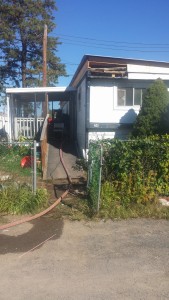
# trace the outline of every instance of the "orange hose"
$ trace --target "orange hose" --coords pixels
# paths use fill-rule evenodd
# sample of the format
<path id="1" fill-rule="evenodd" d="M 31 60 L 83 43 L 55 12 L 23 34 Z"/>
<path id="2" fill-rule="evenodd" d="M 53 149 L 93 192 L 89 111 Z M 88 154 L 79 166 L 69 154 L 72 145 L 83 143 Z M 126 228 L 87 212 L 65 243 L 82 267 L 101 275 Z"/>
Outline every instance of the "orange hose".
<path id="1" fill-rule="evenodd" d="M 50 207 L 43 211 L 39 213 L 29 217 L 13 222 L 0 226 L 0 230 L 3 230 L 20 224 L 31 221 L 40 217 L 46 214 L 52 210 L 54 208 L 66 197 L 69 192 L 69 189 L 67 189 Z M 63 156 L 63 152 L 61 148 L 60 149 L 59 153 L 60 155 L 60 159 L 66 173 L 67 174 L 67 178 L 69 182 L 70 185 L 71 183 L 71 179 L 69 175 L 66 167 L 64 163 Z"/>
<path id="2" fill-rule="evenodd" d="M 64 163 L 63 156 L 63 152 L 61 147 L 59 151 L 60 157 L 60 159 L 63 167 L 67 175 L 67 178 L 70 185 L 72 183 L 69 173 L 68 175 L 68 171 Z"/>
<path id="3" fill-rule="evenodd" d="M 69 191 L 70 190 L 66 190 L 62 195 L 62 196 L 57 199 L 50 207 L 43 211 L 33 216 L 28 217 L 24 219 L 23 219 L 10 223 L 0 226 L 0 230 L 3 230 L 8 228 L 11 227 L 27 222 L 31 221 L 44 215 L 50 211 L 56 206 L 58 205 L 63 198 L 65 198 Z"/>

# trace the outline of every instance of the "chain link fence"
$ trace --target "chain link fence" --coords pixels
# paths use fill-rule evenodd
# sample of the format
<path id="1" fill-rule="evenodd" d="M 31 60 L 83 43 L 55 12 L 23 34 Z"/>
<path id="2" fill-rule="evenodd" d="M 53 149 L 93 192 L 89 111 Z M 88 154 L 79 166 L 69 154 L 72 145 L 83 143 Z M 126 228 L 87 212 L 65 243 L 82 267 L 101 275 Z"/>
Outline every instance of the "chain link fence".
<path id="1" fill-rule="evenodd" d="M 8 185 L 13 184 L 17 187 L 18 186 L 27 186 L 31 189 L 34 194 L 36 194 L 36 187 L 37 169 L 40 168 L 40 153 L 36 150 L 38 150 L 38 146 L 36 141 L 26 142 L 7 142 L 1 141 L 0 144 L 0 187 L 2 188 Z"/>
<path id="2" fill-rule="evenodd" d="M 88 160 L 88 191 L 90 203 L 94 211 L 99 211 L 101 203 L 100 196 L 102 188 L 105 182 L 109 183 L 117 191 L 121 197 L 125 198 L 125 193 L 130 192 L 130 198 L 134 198 L 141 197 L 141 192 L 145 192 L 145 196 L 151 189 L 153 195 L 154 191 L 160 195 L 165 195 L 169 196 L 169 135 L 162 137 L 155 136 L 148 139 L 125 140 L 127 141 L 115 140 L 91 141 L 89 145 Z M 124 193 L 122 195 L 122 188 Z"/>

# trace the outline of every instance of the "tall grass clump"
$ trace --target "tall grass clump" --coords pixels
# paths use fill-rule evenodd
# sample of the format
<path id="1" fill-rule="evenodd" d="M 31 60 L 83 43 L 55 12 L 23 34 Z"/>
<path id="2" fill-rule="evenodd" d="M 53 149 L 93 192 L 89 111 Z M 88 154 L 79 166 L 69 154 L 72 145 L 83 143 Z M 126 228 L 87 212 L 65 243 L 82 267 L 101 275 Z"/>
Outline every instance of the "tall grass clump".
<path id="1" fill-rule="evenodd" d="M 36 195 L 33 194 L 31 189 L 29 186 L 23 185 L 9 184 L 11 185 L 6 185 L 5 187 L 1 187 L 0 192 L 0 213 L 19 214 L 35 213 L 41 209 L 46 207 L 48 202 L 48 195 L 46 189 L 37 189 L 36 194 Z"/>

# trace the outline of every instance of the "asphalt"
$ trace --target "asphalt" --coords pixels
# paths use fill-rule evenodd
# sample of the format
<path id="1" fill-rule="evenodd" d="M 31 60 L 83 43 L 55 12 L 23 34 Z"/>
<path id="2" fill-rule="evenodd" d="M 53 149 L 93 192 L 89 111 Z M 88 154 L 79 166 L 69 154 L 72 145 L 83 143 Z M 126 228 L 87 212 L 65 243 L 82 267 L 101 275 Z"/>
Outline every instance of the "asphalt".
<path id="1" fill-rule="evenodd" d="M 22 300 L 33 299 L 37 300 L 48 299 L 83 300 L 128 299 L 132 300 L 139 299 L 161 300 L 169 298 L 169 222 L 164 220 L 158 220 L 142 219 L 118 221 L 78 222 L 73 222 L 61 219 L 57 220 L 46 216 L 41 219 L 2 231 L 0 235 L 0 299 L 7 300 Z"/>

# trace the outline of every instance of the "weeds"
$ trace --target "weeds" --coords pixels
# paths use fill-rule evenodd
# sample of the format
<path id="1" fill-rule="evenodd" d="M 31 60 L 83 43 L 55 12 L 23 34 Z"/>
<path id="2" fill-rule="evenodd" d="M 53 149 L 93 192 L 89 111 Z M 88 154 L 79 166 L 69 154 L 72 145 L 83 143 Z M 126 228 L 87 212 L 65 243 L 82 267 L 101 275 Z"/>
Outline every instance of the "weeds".
<path id="1" fill-rule="evenodd" d="M 169 144 L 169 134 L 161 137 L 157 136 L 153 136 L 148 139 L 139 139 L 126 141 L 116 140 L 117 139 L 110 140 L 91 142 L 89 149 L 89 169 L 91 176 L 89 184 L 89 200 L 91 207 L 96 211 L 98 201 L 99 183 L 99 175 L 101 162 L 103 162 L 102 167 L 101 198 L 101 203 L 100 212 L 96 214 L 98 217 L 102 216 L 111 218 L 146 217 L 156 217 L 169 218 L 169 208 L 163 208 L 158 202 L 159 195 L 168 196 L 169 194 L 169 154 L 168 150 Z M 102 145 L 103 151 L 103 156 L 99 163 L 100 152 L 99 154 L 100 145 Z"/>
<path id="2" fill-rule="evenodd" d="M 0 194 L 0 213 L 18 214 L 33 213 L 47 206 L 48 200 L 48 195 L 46 189 L 37 189 L 36 195 L 33 194 L 31 189 L 32 188 L 24 184 L 25 185 L 21 185 L 11 184 L 4 187 L 1 187 Z"/>
<path id="3" fill-rule="evenodd" d="M 83 199 L 74 197 L 71 197 L 71 198 L 63 200 L 62 201 L 55 209 L 51 214 L 52 214 L 52 217 L 57 219 L 62 218 L 67 218 L 71 220 L 77 221 L 86 220 L 88 219 L 90 215 L 90 211 L 87 203 L 87 199 Z"/>
<path id="4" fill-rule="evenodd" d="M 164 207 L 160 204 L 156 203 L 157 204 L 154 203 L 150 204 L 138 204 L 132 205 L 127 208 L 126 208 L 121 205 L 113 207 L 109 210 L 102 207 L 99 213 L 99 218 L 110 219 L 114 220 L 117 219 L 139 218 L 148 218 L 161 219 L 165 219 L 169 220 L 169 209 L 168 207 Z"/>
<path id="5" fill-rule="evenodd" d="M 30 144 L 26 145 L 20 145 L 14 144 L 16 145 L 8 144 L 1 144 L 0 147 L 0 165 L 1 171 L 8 172 L 10 172 L 10 174 L 17 174 L 17 176 L 31 176 L 31 169 L 29 168 L 21 168 L 20 162 L 21 164 L 21 158 L 22 158 L 27 155 L 31 155 L 31 151 Z"/>

